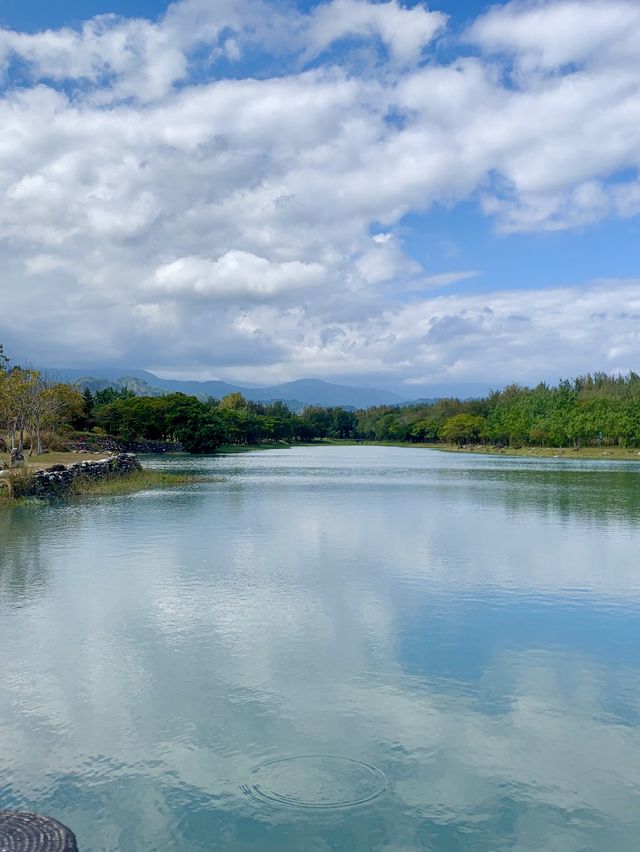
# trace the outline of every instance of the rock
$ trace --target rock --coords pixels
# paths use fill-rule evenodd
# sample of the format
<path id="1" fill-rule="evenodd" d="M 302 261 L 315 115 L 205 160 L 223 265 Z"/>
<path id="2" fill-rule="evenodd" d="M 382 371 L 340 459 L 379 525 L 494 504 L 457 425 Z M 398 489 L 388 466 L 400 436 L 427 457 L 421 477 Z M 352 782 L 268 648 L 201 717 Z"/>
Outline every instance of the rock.
<path id="1" fill-rule="evenodd" d="M 10 456 L 12 464 L 19 464 L 24 462 L 24 456 L 23 452 L 16 448 L 11 450 Z"/>
<path id="2" fill-rule="evenodd" d="M 76 838 L 70 830 L 54 819 L 26 812 L 6 811 L 0 813 L 0 850 L 10 850 L 10 852 L 78 852 Z"/>
<path id="3" fill-rule="evenodd" d="M 27 492 L 28 496 L 57 498 L 64 497 L 71 490 L 73 482 L 77 479 L 98 480 L 124 476 L 142 468 L 135 455 L 122 453 L 98 461 L 86 460 L 66 466 L 61 464 L 53 465 L 45 470 L 36 471 L 31 477 Z"/>

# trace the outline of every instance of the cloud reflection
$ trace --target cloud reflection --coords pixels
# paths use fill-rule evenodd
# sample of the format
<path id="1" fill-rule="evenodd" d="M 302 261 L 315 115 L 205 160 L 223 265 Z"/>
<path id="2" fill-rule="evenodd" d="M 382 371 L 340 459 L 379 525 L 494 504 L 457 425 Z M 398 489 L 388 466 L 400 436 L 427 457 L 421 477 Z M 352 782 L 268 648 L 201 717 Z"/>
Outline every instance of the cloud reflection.
<path id="1" fill-rule="evenodd" d="M 458 850 L 632 848 L 640 826 L 640 682 L 633 658 L 620 652 L 636 618 L 635 549 L 626 523 L 594 524 L 588 514 L 553 512 L 542 496 L 546 484 L 521 465 L 519 486 L 528 485 L 528 498 L 509 510 L 511 481 L 474 459 L 477 481 L 457 462 L 427 454 L 382 452 L 389 468 L 381 473 L 381 455 L 357 456 L 359 447 L 338 455 L 310 449 L 210 462 L 219 469 L 233 464 L 236 474 L 198 494 L 167 493 L 161 499 L 125 498 L 39 513 L 31 533 L 4 547 L 5 565 L 31 549 L 45 560 L 48 582 L 20 609 L 3 598 L 4 689 L 0 697 L 0 736 L 5 744 L 0 806 L 39 805 L 72 824 L 89 852 L 115 849 L 126 835 L 131 848 L 211 849 L 210 837 L 219 838 L 219 848 L 256 849 Z M 366 809 L 317 815 L 257 804 L 239 790 L 251 768 L 270 759 L 312 753 L 345 755 L 374 764 L 389 778 L 389 793 Z M 575 627 L 557 635 L 534 629 L 541 608 Z M 578 627 L 583 609 L 603 647 L 595 650 Z M 349 484 L 343 475 L 355 458 L 365 484 Z M 464 666 L 483 647 L 472 675 Z M 395 477 L 404 475 L 406 488 L 396 488 Z"/>

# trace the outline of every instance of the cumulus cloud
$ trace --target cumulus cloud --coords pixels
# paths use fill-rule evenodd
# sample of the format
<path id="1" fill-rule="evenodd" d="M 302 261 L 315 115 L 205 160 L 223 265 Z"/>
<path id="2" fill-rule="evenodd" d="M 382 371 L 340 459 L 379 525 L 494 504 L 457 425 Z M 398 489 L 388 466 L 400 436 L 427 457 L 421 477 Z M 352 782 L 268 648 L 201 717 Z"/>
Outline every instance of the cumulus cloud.
<path id="1" fill-rule="evenodd" d="M 536 68 L 551 70 L 573 63 L 592 62 L 608 64 L 612 58 L 624 56 L 637 59 L 640 51 L 640 7 L 632 0 L 559 0 L 555 2 L 514 2 L 501 6 L 495 6 L 473 24 L 469 31 L 470 38 L 487 50 L 508 53 L 516 57 L 521 67 L 529 69 Z"/>
<path id="2" fill-rule="evenodd" d="M 177 296 L 191 294 L 204 298 L 236 299 L 246 297 L 264 298 L 304 287 L 316 285 L 322 281 L 324 270 L 320 264 L 304 264 L 298 261 L 275 263 L 250 253 L 239 251 L 229 251 L 215 260 L 193 257 L 180 258 L 163 265 L 156 270 L 150 282 L 150 288 L 162 294 Z"/>
<path id="3" fill-rule="evenodd" d="M 341 39 L 349 37 L 363 39 L 374 36 L 380 38 L 394 59 L 403 63 L 411 63 L 417 61 L 423 49 L 445 25 L 446 16 L 439 12 L 430 12 L 422 6 L 403 8 L 396 0 L 380 3 L 372 3 L 365 0 L 332 0 L 332 2 L 320 5 L 312 13 L 309 31 L 309 54 L 316 55 Z"/>
<path id="4" fill-rule="evenodd" d="M 631 367 L 640 350 L 631 322 L 604 305 L 605 297 L 636 300 L 637 281 L 555 290 L 555 312 L 538 312 L 548 292 L 423 297 L 422 290 L 453 285 L 475 274 L 470 270 L 432 268 L 410 255 L 403 240 L 405 215 L 471 200 L 504 232 L 566 230 L 640 213 L 640 22 L 637 4 L 619 0 L 552 0 L 496 6 L 471 25 L 459 43 L 449 22 L 446 61 L 436 49 L 447 20 L 424 6 L 337 0 L 302 13 L 255 0 L 215 3 L 184 0 L 172 4 L 156 21 L 102 15 L 79 26 L 29 34 L 0 29 L 0 257 L 3 263 L 3 309 L 13 322 L 2 324 L 4 341 L 44 363 L 108 361 L 214 374 L 225 368 L 229 378 L 271 381 L 307 374 L 410 381 L 476 377 L 479 361 L 497 377 L 533 379 L 553 368 L 566 373 L 591 367 Z M 571 333 L 577 299 L 591 305 L 582 334 Z M 364 48 L 370 48 L 375 61 L 361 61 Z M 66 319 L 68 331 L 63 342 L 57 329 Z M 608 328 L 592 318 L 606 311 Z"/>
<path id="5" fill-rule="evenodd" d="M 254 328 L 271 328 L 274 339 L 288 341 L 292 375 L 308 374 L 320 357 L 331 375 L 374 376 L 381 382 L 393 375 L 404 375 L 407 385 L 469 381 L 486 383 L 488 375 L 497 384 L 517 379 L 522 381 L 555 380 L 591 369 L 624 370 L 640 353 L 640 280 L 630 281 L 598 281 L 591 285 L 522 291 L 499 291 L 481 294 L 449 294 L 426 298 L 418 295 L 405 304 L 393 306 L 372 314 L 332 322 L 325 317 L 307 318 L 303 325 L 300 309 L 277 312 L 272 306 L 257 306 L 246 313 Z M 240 374 L 247 380 L 250 374 L 241 369 Z"/>

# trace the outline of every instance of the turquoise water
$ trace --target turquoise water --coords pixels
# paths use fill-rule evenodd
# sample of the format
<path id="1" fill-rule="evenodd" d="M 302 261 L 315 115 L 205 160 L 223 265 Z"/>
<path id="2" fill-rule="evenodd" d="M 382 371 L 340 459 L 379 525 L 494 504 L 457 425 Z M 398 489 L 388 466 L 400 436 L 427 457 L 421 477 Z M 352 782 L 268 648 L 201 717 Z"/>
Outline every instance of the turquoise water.
<path id="1" fill-rule="evenodd" d="M 150 464 L 199 469 L 209 480 L 180 488 L 0 512 L 0 608 L 2 683 L 0 694 L 0 808 L 33 809 L 53 815 L 76 830 L 83 852 L 158 850 L 318 850 L 586 852 L 636 850 L 640 830 L 640 466 L 442 454 L 435 451 L 358 446 L 305 448 L 192 460 L 154 460 Z"/>

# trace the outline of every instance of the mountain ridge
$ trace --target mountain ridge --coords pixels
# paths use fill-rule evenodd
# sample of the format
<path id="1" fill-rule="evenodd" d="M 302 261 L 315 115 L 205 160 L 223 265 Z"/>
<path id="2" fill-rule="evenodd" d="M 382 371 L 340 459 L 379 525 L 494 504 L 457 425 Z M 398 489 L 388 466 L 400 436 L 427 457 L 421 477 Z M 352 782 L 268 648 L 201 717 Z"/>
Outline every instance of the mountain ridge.
<path id="1" fill-rule="evenodd" d="M 109 386 L 128 387 L 138 395 L 157 396 L 173 392 L 181 392 L 201 398 L 211 397 L 218 399 L 237 391 L 248 399 L 258 402 L 272 402 L 278 400 L 291 403 L 297 407 L 312 405 L 331 407 L 365 408 L 378 405 L 398 405 L 408 401 L 394 392 L 379 389 L 341 385 L 318 379 L 301 379 L 265 387 L 254 387 L 238 385 L 216 380 L 204 381 L 163 379 L 148 371 L 135 369 L 119 370 L 102 369 L 60 369 L 44 371 L 61 380 L 70 382 L 80 387 L 88 387 L 94 391 Z"/>

